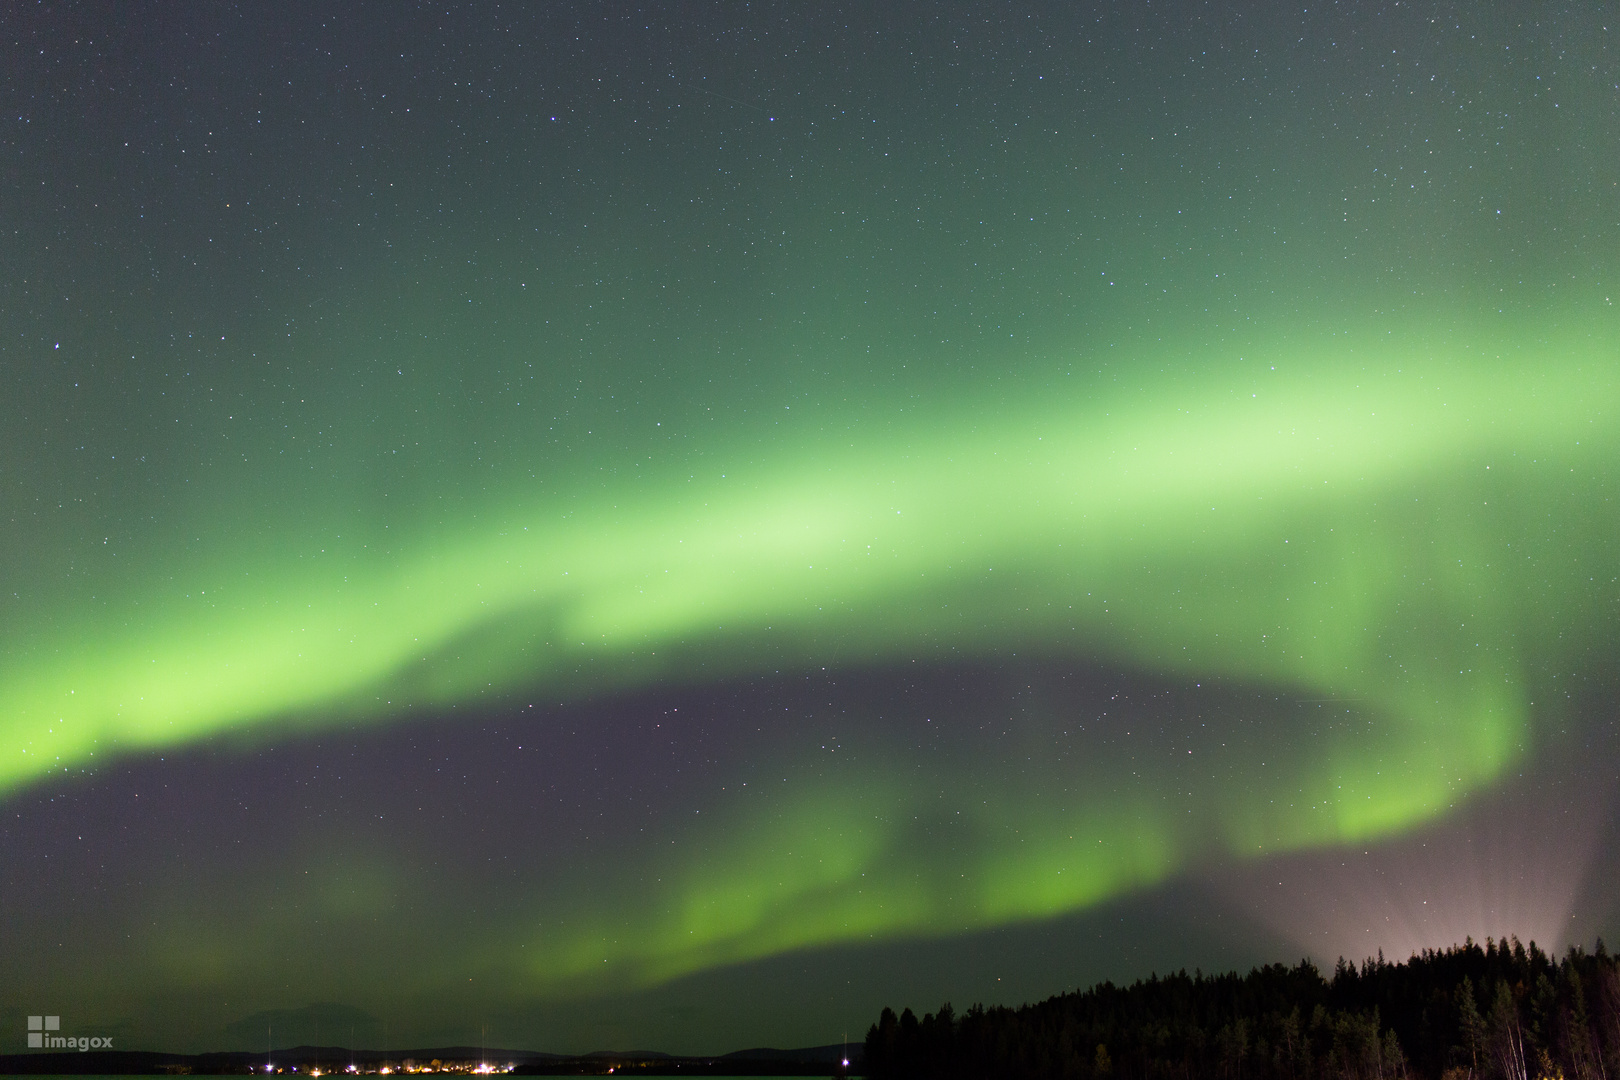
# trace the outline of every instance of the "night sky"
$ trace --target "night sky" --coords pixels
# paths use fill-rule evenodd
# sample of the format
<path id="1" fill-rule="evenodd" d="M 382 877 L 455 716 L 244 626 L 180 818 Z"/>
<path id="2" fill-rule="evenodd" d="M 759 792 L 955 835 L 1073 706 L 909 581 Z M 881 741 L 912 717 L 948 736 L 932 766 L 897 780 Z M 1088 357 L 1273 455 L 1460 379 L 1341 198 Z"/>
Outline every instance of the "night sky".
<path id="1" fill-rule="evenodd" d="M 352 1043 L 702 1052 L 858 1040 L 881 1006 L 1023 1002 L 1102 978 L 1413 949 L 1511 933 L 1555 949 L 1620 931 L 1620 655 L 1620 28 L 1604 3 L 474 3 L 27 3 L 0 16 L 0 1049 L 22 1049 L 25 1014 L 61 1013 L 65 1032 L 172 1050 Z"/>

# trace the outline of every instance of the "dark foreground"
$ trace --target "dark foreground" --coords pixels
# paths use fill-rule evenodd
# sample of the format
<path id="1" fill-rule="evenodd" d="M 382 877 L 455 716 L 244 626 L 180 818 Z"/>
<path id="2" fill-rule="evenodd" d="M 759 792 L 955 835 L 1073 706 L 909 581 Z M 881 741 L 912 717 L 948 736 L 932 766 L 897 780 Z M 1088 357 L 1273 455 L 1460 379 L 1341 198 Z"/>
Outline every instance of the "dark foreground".
<path id="1" fill-rule="evenodd" d="M 0 1075 L 223 1075 L 336 1076 L 431 1073 L 581 1076 L 600 1075 L 716 1077 L 735 1076 L 841 1076 L 859 1073 L 860 1047 L 849 1047 L 850 1069 L 843 1066 L 845 1047 L 834 1045 L 793 1050 L 758 1048 L 712 1057 L 680 1057 L 648 1051 L 599 1052 L 577 1057 L 538 1052 L 454 1047 L 389 1052 L 353 1051 L 340 1047 L 298 1047 L 274 1052 L 268 1064 L 264 1053 L 228 1052 L 191 1055 L 138 1051 L 61 1051 L 0 1056 Z"/>
<path id="2" fill-rule="evenodd" d="M 1560 960 L 1515 939 L 1421 953 L 1400 964 L 1368 959 L 1359 969 L 1341 959 L 1330 979 L 1306 960 L 1291 968 L 1278 964 L 1239 974 L 1154 977 L 1123 988 L 1107 983 L 1018 1008 L 973 1008 L 958 1016 L 948 1004 L 919 1021 L 909 1008 L 899 1017 L 887 1008 L 866 1037 L 863 1072 L 874 1080 L 1347 1080 L 1613 1080 L 1620 1075 L 1620 964 L 1599 941 L 1593 954 L 1573 948 Z"/>

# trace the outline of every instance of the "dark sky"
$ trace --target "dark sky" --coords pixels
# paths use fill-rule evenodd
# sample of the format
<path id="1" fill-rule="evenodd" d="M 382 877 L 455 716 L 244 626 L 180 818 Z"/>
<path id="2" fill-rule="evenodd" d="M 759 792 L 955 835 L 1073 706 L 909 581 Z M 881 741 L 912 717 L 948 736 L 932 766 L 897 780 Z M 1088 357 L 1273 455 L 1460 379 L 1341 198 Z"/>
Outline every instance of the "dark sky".
<path id="1" fill-rule="evenodd" d="M 1022 1002 L 1106 977 L 1410 950 L 1509 933 L 1558 949 L 1615 929 L 1620 482 L 1620 64 L 1604 4 L 1467 3 L 223 4 L 14 3 L 0 27 L 0 973 L 1 1051 L 22 1048 L 26 1014 L 61 1014 L 66 1032 L 176 1050 L 337 1043 L 718 1051 L 859 1039 L 881 1006 Z"/>

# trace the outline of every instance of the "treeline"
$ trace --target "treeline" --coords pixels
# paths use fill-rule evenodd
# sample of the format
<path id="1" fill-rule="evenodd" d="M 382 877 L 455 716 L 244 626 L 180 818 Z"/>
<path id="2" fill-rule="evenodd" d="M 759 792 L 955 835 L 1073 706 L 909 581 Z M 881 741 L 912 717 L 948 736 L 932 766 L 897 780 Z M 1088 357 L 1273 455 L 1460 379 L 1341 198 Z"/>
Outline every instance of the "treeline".
<path id="1" fill-rule="evenodd" d="M 866 1035 L 865 1073 L 873 1080 L 1407 1080 L 1620 1080 L 1620 964 L 1599 940 L 1593 953 L 1574 948 L 1560 960 L 1513 938 L 1416 954 L 1404 963 L 1388 963 L 1381 954 L 1357 967 L 1341 958 L 1330 980 L 1311 963 L 1268 965 L 1247 974 L 1156 976 L 1124 988 L 1107 983 L 1017 1008 L 976 1006 L 958 1016 L 948 1004 L 918 1020 L 909 1008 L 897 1017 L 888 1007 Z"/>

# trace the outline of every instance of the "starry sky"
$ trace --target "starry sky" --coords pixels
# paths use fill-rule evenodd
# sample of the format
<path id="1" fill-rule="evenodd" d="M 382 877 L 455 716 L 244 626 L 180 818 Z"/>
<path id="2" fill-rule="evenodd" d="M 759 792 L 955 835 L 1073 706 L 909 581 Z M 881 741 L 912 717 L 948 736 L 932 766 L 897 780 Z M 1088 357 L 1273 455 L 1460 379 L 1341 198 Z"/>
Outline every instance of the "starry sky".
<path id="1" fill-rule="evenodd" d="M 1020 1002 L 1107 977 L 1413 949 L 1508 932 L 1555 948 L 1620 931 L 1616 623 L 1620 621 L 1620 60 L 1603 3 L 647 3 L 229 4 L 182 0 L 145 11 L 105 2 L 15 5 L 0 32 L 0 1007 L 5 1051 L 21 1048 L 25 1013 L 61 1013 L 64 1030 L 158 1049 L 476 1043 L 561 1051 L 640 1047 L 692 1053 L 858 1039 L 881 1006 Z"/>

